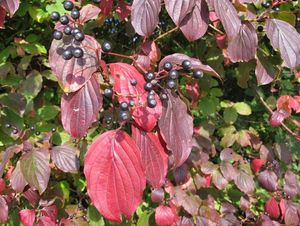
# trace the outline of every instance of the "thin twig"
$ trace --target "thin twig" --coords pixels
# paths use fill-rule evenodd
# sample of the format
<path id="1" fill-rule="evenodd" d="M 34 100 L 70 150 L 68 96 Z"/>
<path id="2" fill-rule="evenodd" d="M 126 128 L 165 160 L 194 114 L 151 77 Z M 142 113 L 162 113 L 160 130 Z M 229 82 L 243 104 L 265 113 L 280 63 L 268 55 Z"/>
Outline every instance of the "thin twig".
<path id="1" fill-rule="evenodd" d="M 178 31 L 178 27 L 176 27 L 162 34 L 155 39 L 154 42 L 158 41 L 158 40 L 163 38 L 171 33 L 176 31 L 177 29 Z"/>
<path id="2" fill-rule="evenodd" d="M 215 31 L 222 35 L 224 35 L 224 32 L 223 32 L 217 28 L 210 24 L 209 23 L 209 27 L 213 29 Z"/>

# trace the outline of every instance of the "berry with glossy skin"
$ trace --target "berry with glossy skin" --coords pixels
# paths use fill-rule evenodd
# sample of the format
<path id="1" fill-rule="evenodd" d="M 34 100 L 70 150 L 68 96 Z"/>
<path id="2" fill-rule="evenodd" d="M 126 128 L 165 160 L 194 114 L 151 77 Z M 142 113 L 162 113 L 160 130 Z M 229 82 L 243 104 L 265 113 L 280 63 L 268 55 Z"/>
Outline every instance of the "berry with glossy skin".
<path id="1" fill-rule="evenodd" d="M 136 86 L 137 84 L 137 80 L 136 79 L 132 79 L 131 78 L 130 83 L 132 86 Z"/>
<path id="2" fill-rule="evenodd" d="M 126 121 L 130 119 L 130 115 L 128 111 L 120 111 L 119 113 L 119 117 L 120 121 Z"/>
<path id="3" fill-rule="evenodd" d="M 70 60 L 73 56 L 72 51 L 68 49 L 64 51 L 63 54 L 63 59 L 66 60 Z"/>
<path id="4" fill-rule="evenodd" d="M 80 32 L 82 31 L 78 28 L 73 28 L 72 31 L 72 35 L 76 36 L 75 35 L 75 34 Z"/>
<path id="5" fill-rule="evenodd" d="M 104 90 L 104 96 L 108 98 L 112 98 L 113 94 L 113 90 L 110 88 L 108 88 Z"/>
<path id="6" fill-rule="evenodd" d="M 147 101 L 149 102 L 151 100 L 155 99 L 155 95 L 153 94 L 148 93 L 150 94 L 147 96 Z"/>
<path id="7" fill-rule="evenodd" d="M 144 85 L 144 90 L 149 92 L 153 89 L 153 85 L 149 82 Z"/>
<path id="8" fill-rule="evenodd" d="M 51 13 L 50 16 L 51 20 L 55 21 L 56 22 L 60 20 L 60 14 L 57 12 L 55 11 Z"/>
<path id="9" fill-rule="evenodd" d="M 104 42 L 103 43 L 101 47 L 104 53 L 105 52 L 110 52 L 112 49 L 112 44 L 110 42 L 106 41 Z"/>
<path id="10" fill-rule="evenodd" d="M 69 1 L 65 1 L 63 4 L 65 10 L 70 11 L 74 8 L 74 6 L 73 2 Z"/>
<path id="11" fill-rule="evenodd" d="M 56 132 L 56 128 L 52 128 L 51 131 L 51 132 L 55 133 L 53 132 Z"/>
<path id="12" fill-rule="evenodd" d="M 267 8 L 268 8 L 272 5 L 271 4 L 270 2 L 264 2 L 263 4 L 262 2 L 262 7 Z"/>
<path id="13" fill-rule="evenodd" d="M 78 9 L 74 9 L 70 12 L 72 13 L 70 14 L 72 18 L 76 20 L 77 19 L 79 19 L 80 15 L 80 11 Z"/>
<path id="14" fill-rule="evenodd" d="M 64 25 L 67 25 L 69 22 L 69 18 L 65 15 L 63 16 L 61 16 L 60 19 L 60 23 Z"/>
<path id="15" fill-rule="evenodd" d="M 36 131 L 35 134 L 35 135 L 39 136 L 41 134 L 40 131 Z"/>
<path id="16" fill-rule="evenodd" d="M 160 99 L 163 100 L 161 101 L 168 100 L 168 98 L 167 94 L 163 93 L 161 93 L 160 95 Z"/>
<path id="17" fill-rule="evenodd" d="M 78 32 L 74 34 L 74 39 L 77 41 L 83 41 L 85 37 L 84 33 L 82 32 Z"/>
<path id="18" fill-rule="evenodd" d="M 94 4 L 95 3 L 96 4 L 101 3 L 101 0 L 92 0 Z"/>
<path id="19" fill-rule="evenodd" d="M 135 101 L 134 100 L 130 100 L 129 102 L 129 106 L 132 107 L 135 105 Z"/>
<path id="20" fill-rule="evenodd" d="M 147 105 L 148 103 L 148 107 L 153 108 L 155 108 L 157 104 L 156 100 L 154 99 L 150 99 L 152 100 L 148 100 Z"/>
<path id="21" fill-rule="evenodd" d="M 167 61 L 164 65 L 164 70 L 169 71 L 173 68 L 173 67 L 172 63 L 168 62 Z"/>
<path id="22" fill-rule="evenodd" d="M 124 111 L 127 111 L 129 107 L 128 103 L 124 101 L 125 102 L 121 102 L 120 105 L 120 109 Z"/>
<path id="23" fill-rule="evenodd" d="M 276 12 L 279 12 L 280 10 L 280 8 L 279 7 L 275 7 L 272 9 Z"/>
<path id="24" fill-rule="evenodd" d="M 63 37 L 63 33 L 60 31 L 55 30 L 53 34 L 53 38 L 57 40 L 61 40 Z"/>
<path id="25" fill-rule="evenodd" d="M 11 124 L 8 123 L 6 124 L 5 125 L 6 128 L 11 128 Z"/>
<path id="26" fill-rule="evenodd" d="M 179 74 L 178 75 L 178 71 L 174 70 L 171 70 L 168 74 L 169 78 L 174 80 L 177 79 Z"/>
<path id="27" fill-rule="evenodd" d="M 184 60 L 182 63 L 182 66 L 184 70 L 190 70 L 192 65 L 191 63 L 192 62 L 188 60 Z"/>
<path id="28" fill-rule="evenodd" d="M 263 26 L 262 27 L 261 25 L 257 27 L 257 31 L 259 32 L 263 32 L 264 29 Z"/>
<path id="29" fill-rule="evenodd" d="M 32 131 L 36 130 L 35 129 L 35 126 L 31 126 L 30 129 Z"/>
<path id="30" fill-rule="evenodd" d="M 67 25 L 64 27 L 64 34 L 67 35 L 71 35 L 72 33 L 72 27 L 71 27 Z"/>
<path id="31" fill-rule="evenodd" d="M 192 75 L 194 77 L 192 78 L 199 79 L 203 77 L 203 72 L 200 70 L 195 70 Z"/>
<path id="32" fill-rule="evenodd" d="M 174 89 L 176 86 L 176 81 L 175 81 L 171 79 L 167 81 L 167 85 L 170 89 Z"/>
<path id="33" fill-rule="evenodd" d="M 12 131 L 13 134 L 17 134 L 19 132 L 18 129 L 14 128 Z"/>
<path id="34" fill-rule="evenodd" d="M 153 72 L 149 72 L 145 74 L 144 77 L 147 82 L 149 82 L 153 80 L 154 78 L 155 80 L 155 74 Z"/>
<path id="35" fill-rule="evenodd" d="M 75 58 L 82 58 L 84 54 L 83 50 L 81 48 L 77 47 L 73 49 L 72 53 Z"/>

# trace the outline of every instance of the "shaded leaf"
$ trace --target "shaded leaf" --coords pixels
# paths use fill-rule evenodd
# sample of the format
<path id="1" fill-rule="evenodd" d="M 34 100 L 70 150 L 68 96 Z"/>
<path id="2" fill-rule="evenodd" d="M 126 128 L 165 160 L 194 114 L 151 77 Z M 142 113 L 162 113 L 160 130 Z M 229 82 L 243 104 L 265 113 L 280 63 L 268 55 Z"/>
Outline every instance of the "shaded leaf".
<path id="1" fill-rule="evenodd" d="M 27 103 L 26 99 L 22 94 L 16 93 L 8 93 L 6 94 L 0 95 L 0 104 L 4 106 L 6 106 L 16 111 L 16 113 L 20 114 L 21 116 L 25 112 L 25 108 Z"/>
<path id="2" fill-rule="evenodd" d="M 0 196 L 0 223 L 3 224 L 8 220 L 8 206 L 6 201 L 4 197 L 2 196 Z"/>
<path id="3" fill-rule="evenodd" d="M 264 54 L 261 50 L 259 51 L 257 51 L 257 56 L 255 72 L 258 84 L 259 85 L 266 85 L 270 83 L 275 79 L 277 72 L 277 71 L 272 62 L 272 58 L 266 56 L 265 52 Z"/>
<path id="4" fill-rule="evenodd" d="M 153 189 L 151 192 L 151 201 L 155 203 L 161 203 L 164 199 L 164 190 L 161 188 L 157 188 L 159 189 Z"/>
<path id="5" fill-rule="evenodd" d="M 84 172 L 87 182 L 87 187 L 88 193 L 93 203 L 100 213 L 106 218 L 112 221 L 122 222 L 121 214 L 124 214 L 128 218 L 130 218 L 141 201 L 146 179 L 144 174 L 139 149 L 127 133 L 119 130 L 113 130 L 100 135 L 93 143 L 90 147 L 86 155 L 84 163 Z"/>
<path id="6" fill-rule="evenodd" d="M 221 190 L 225 188 L 227 186 L 228 182 L 223 176 L 219 170 L 215 170 L 212 175 L 212 180 L 213 184 L 217 187 L 217 189 Z"/>
<path id="7" fill-rule="evenodd" d="M 20 87 L 18 91 L 23 95 L 28 98 L 31 99 L 36 97 L 42 88 L 42 81 L 43 83 L 42 75 L 37 71 L 33 70 L 26 78 L 27 79 L 23 80 L 20 84 Z"/>
<path id="8" fill-rule="evenodd" d="M 220 169 L 224 177 L 227 181 L 230 181 L 235 179 L 237 174 L 237 171 L 232 165 L 229 161 L 222 161 L 220 165 Z"/>
<path id="9" fill-rule="evenodd" d="M 50 152 L 52 161 L 53 161 L 58 168 L 64 172 L 68 173 L 75 173 L 79 170 L 80 162 L 79 164 L 79 159 L 77 155 L 77 149 L 73 148 L 72 147 L 63 145 L 64 146 L 56 146 L 52 148 Z"/>
<path id="10" fill-rule="evenodd" d="M 89 4 L 88 4 L 84 6 L 80 9 L 80 18 L 78 20 L 79 23 L 83 24 L 92 19 L 97 17 L 100 12 L 101 11 L 99 7 Z"/>
<path id="11" fill-rule="evenodd" d="M 286 225 L 292 225 L 294 226 L 299 225 L 300 220 L 299 211 L 300 205 L 298 204 L 289 202 L 287 204 L 284 216 L 284 220 Z"/>
<path id="12" fill-rule="evenodd" d="M 300 194 L 300 187 L 297 178 L 296 174 L 290 171 L 287 171 L 285 174 L 284 179 L 285 183 L 284 184 L 284 192 L 289 196 L 292 198 L 293 198 L 297 195 Z"/>
<path id="13" fill-rule="evenodd" d="M 74 93 L 68 94 L 64 94 L 61 100 L 61 118 L 64 129 L 73 137 L 78 138 L 83 137 L 86 133 L 88 129 L 92 124 L 97 119 L 98 113 L 102 107 L 102 95 L 100 92 L 100 86 L 95 75 L 81 88 L 81 89 Z"/>
<path id="14" fill-rule="evenodd" d="M 1 6 L 5 9 L 6 9 L 7 12 L 9 12 L 11 18 L 13 16 L 18 9 L 19 7 L 20 1 L 18 0 L 1 0 L 0 2 L 0 6 Z"/>
<path id="15" fill-rule="evenodd" d="M 300 47 L 298 44 L 300 41 L 300 35 L 294 27 L 288 23 L 284 21 L 276 19 L 267 19 L 266 24 L 266 33 L 272 44 L 273 48 L 278 49 L 280 50 L 281 56 L 287 66 L 292 69 L 298 66 L 300 62 Z"/>
<path id="16" fill-rule="evenodd" d="M 120 21 L 122 21 L 131 14 L 131 6 L 128 4 L 123 0 L 119 0 L 118 3 L 116 10 L 117 15 L 118 13 L 118 19 L 119 17 Z"/>
<path id="17" fill-rule="evenodd" d="M 241 170 L 237 173 L 237 177 L 235 179 L 235 183 L 239 189 L 243 192 L 247 194 L 252 193 L 254 192 L 255 188 L 255 184 L 253 179 L 252 176 L 248 175 L 248 174 Z"/>
<path id="18" fill-rule="evenodd" d="M 131 18 L 131 22 L 135 30 L 139 35 L 144 36 L 150 36 L 158 24 L 159 20 L 158 16 L 161 9 L 161 0 L 134 0 L 132 5 Z"/>
<path id="19" fill-rule="evenodd" d="M 14 170 L 12 174 L 10 179 L 11 187 L 17 192 L 23 192 L 24 189 L 27 184 L 28 184 L 25 179 L 21 171 L 20 165 L 20 161 L 18 161 Z"/>
<path id="20" fill-rule="evenodd" d="M 71 50 L 75 47 L 72 46 L 73 44 L 71 37 L 66 36 L 61 40 L 53 40 L 49 52 L 49 61 L 51 68 L 53 72 L 57 77 L 59 83 L 65 92 L 74 92 L 78 90 L 86 84 L 92 76 L 98 69 L 98 63 L 101 57 L 100 50 L 101 48 L 98 42 L 91 36 L 85 35 L 85 38 L 78 47 L 82 48 L 84 52 L 84 56 L 81 58 L 73 58 L 69 60 L 64 60 L 62 57 L 63 51 L 67 49 Z"/>
<path id="21" fill-rule="evenodd" d="M 263 187 L 269 191 L 273 192 L 277 190 L 277 185 L 278 187 L 277 180 L 277 176 L 273 171 L 269 170 L 266 170 L 262 172 L 258 175 L 258 180 Z"/>
<path id="22" fill-rule="evenodd" d="M 25 179 L 29 184 L 30 186 L 35 188 L 38 189 L 40 194 L 41 194 L 46 190 L 50 176 L 50 171 L 49 162 L 50 158 L 49 154 L 47 150 L 39 149 L 34 149 L 24 154 L 23 155 L 20 160 L 20 165 L 21 171 Z"/>
<path id="23" fill-rule="evenodd" d="M 168 101 L 164 103 L 163 108 L 162 114 L 158 124 L 160 129 L 160 132 L 163 138 L 166 143 L 168 149 L 173 153 L 174 157 L 174 168 L 178 167 L 184 163 L 188 157 L 191 151 L 192 146 L 193 124 L 193 119 L 187 112 L 187 107 L 185 103 L 181 100 L 179 96 L 169 90 L 166 91 L 168 97 Z"/>
<path id="24" fill-rule="evenodd" d="M 132 136 L 135 141 L 141 152 L 142 163 L 145 170 L 145 175 L 147 180 L 151 185 L 152 187 L 157 188 L 161 187 L 165 182 L 168 169 L 168 156 L 165 151 L 157 135 L 153 133 L 144 131 L 138 127 L 132 126 Z"/>

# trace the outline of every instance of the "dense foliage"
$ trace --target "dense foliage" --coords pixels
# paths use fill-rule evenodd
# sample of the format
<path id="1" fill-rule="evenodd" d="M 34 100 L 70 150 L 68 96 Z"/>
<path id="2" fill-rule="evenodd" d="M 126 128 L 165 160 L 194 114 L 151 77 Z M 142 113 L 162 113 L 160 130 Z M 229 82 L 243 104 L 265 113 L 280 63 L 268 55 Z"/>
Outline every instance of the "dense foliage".
<path id="1" fill-rule="evenodd" d="M 300 225 L 300 189 L 299 182 L 300 160 L 300 96 L 299 92 L 300 74 L 300 36 L 298 32 L 300 17 L 300 2 L 293 0 L 118 0 L 0 0 L 0 160 L 0 223 L 8 225 L 136 225 L 140 226 L 149 225 Z"/>

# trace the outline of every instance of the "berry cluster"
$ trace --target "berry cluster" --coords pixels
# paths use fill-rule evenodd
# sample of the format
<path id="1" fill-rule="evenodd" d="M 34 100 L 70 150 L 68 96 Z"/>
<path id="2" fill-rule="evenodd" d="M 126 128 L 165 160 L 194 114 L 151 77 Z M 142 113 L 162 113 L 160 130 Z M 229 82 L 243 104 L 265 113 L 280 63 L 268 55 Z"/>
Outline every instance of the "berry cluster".
<path id="1" fill-rule="evenodd" d="M 41 135 L 41 132 L 35 129 L 37 128 L 34 126 L 30 126 L 27 124 L 25 124 L 24 127 L 25 129 L 29 129 L 30 131 L 35 132 L 33 133 L 37 136 Z M 5 126 L 6 129 L 12 129 L 12 133 L 16 135 L 17 134 L 20 132 L 16 127 L 8 123 L 6 123 Z M 56 128 L 52 128 L 51 131 L 52 133 L 56 132 Z M 21 132 L 22 134 L 23 129 Z"/>
<path id="2" fill-rule="evenodd" d="M 55 30 L 53 34 L 53 38 L 56 40 L 61 40 L 64 36 L 72 37 L 75 45 L 78 45 L 84 40 L 85 36 L 83 32 L 77 27 L 73 27 L 69 25 L 70 21 L 69 16 L 67 15 L 59 16 L 61 15 L 57 12 L 52 12 L 50 17 L 53 21 L 57 22 L 59 21 L 63 26 L 64 24 L 63 32 L 58 30 Z M 84 54 L 84 52 L 82 48 L 78 47 L 71 46 L 71 47 L 66 48 L 63 53 L 63 59 L 65 60 L 69 60 L 73 58 L 71 57 L 78 58 L 82 58 Z M 65 10 L 70 11 L 70 17 L 75 20 L 75 21 L 79 19 L 80 15 L 80 13 L 79 9 L 75 7 L 73 2 L 71 1 L 64 1 L 63 4 Z"/>

